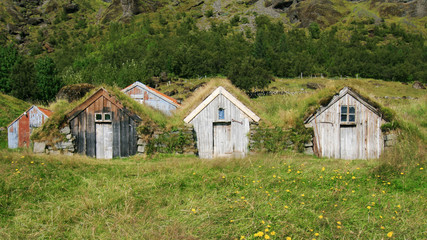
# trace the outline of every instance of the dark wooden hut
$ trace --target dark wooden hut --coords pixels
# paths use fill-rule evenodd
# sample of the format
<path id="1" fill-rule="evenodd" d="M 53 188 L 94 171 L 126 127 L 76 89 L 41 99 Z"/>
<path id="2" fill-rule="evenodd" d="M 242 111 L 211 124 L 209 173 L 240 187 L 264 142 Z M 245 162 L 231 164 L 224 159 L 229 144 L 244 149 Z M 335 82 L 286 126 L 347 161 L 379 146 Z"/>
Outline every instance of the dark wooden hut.
<path id="1" fill-rule="evenodd" d="M 312 127 L 314 131 L 313 146 L 313 150 L 315 154 L 321 157 L 349 159 L 369 159 L 378 158 L 383 150 L 384 146 L 383 135 L 381 129 L 381 125 L 385 122 L 379 109 L 375 108 L 368 100 L 346 86 L 338 94 L 334 96 L 330 102 L 305 120 L 306 127 Z"/>
<path id="2" fill-rule="evenodd" d="M 16 119 L 7 127 L 8 131 L 8 148 L 29 147 L 30 145 L 30 136 L 33 130 L 39 127 L 52 115 L 52 111 L 33 105 L 22 114 Z"/>
<path id="3" fill-rule="evenodd" d="M 93 157 L 104 159 L 110 159 L 114 157 L 125 157 L 136 154 L 137 150 L 137 135 L 136 128 L 141 119 L 132 112 L 128 110 L 112 95 L 103 88 L 101 88 L 80 105 L 67 114 L 67 117 L 71 132 L 75 139 L 75 144 L 77 153 L 84 154 Z"/>

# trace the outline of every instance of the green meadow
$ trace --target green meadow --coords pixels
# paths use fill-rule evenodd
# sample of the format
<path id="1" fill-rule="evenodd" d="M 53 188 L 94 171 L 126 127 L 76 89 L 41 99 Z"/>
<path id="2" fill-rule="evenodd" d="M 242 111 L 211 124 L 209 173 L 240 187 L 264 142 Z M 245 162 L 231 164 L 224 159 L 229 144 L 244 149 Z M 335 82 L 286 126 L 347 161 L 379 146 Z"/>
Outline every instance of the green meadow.
<path id="1" fill-rule="evenodd" d="M 137 156 L 125 159 L 99 160 L 83 157 L 76 157 L 35 155 L 31 153 L 2 150 L 0 160 L 0 238 L 5 239 L 390 239 L 426 239 L 426 209 L 427 185 L 424 161 L 414 162 L 392 173 L 383 171 L 381 160 L 355 160 L 351 161 L 324 159 L 289 152 L 280 154 L 255 154 L 243 159 L 224 159 L 202 160 L 193 156 L 161 155 L 146 157 Z"/>

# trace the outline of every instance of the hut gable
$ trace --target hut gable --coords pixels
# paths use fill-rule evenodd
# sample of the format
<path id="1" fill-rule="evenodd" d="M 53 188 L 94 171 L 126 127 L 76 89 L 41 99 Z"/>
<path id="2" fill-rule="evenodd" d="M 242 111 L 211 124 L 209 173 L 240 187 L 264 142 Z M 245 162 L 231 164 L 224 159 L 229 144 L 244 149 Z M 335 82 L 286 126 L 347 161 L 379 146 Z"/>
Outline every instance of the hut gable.
<path id="1" fill-rule="evenodd" d="M 176 100 L 160 92 L 155 89 L 141 83 L 137 81 L 131 85 L 123 89 L 122 91 L 140 103 L 149 105 L 154 108 L 159 110 L 168 115 L 171 115 L 171 112 L 180 106 Z"/>
<path id="2" fill-rule="evenodd" d="M 385 122 L 382 118 L 381 113 L 364 98 L 349 88 L 346 87 L 339 92 L 339 94 L 334 96 L 327 106 L 321 108 L 305 121 L 307 127 L 312 127 L 314 131 L 313 150 L 318 156 L 323 157 L 349 159 L 370 159 L 379 157 L 384 147 L 384 143 L 381 129 L 381 125 Z"/>
<path id="3" fill-rule="evenodd" d="M 29 147 L 30 141 L 30 136 L 33 130 L 41 126 L 52 114 L 50 110 L 38 107 L 33 105 L 22 114 L 16 119 L 8 125 L 7 130 L 8 128 L 8 147 L 11 148 L 25 147 Z"/>
<path id="4" fill-rule="evenodd" d="M 248 134 L 250 130 L 250 122 L 257 122 L 261 119 L 248 108 L 222 87 L 218 87 L 199 105 L 184 119 L 184 122 L 193 124 L 197 137 L 197 145 L 200 158 L 205 158 L 239 156 L 245 156 L 248 152 L 248 147 L 249 141 Z"/>
<path id="5" fill-rule="evenodd" d="M 68 113 L 66 117 L 72 134 L 76 140 L 75 145 L 78 153 L 87 155 L 93 157 L 101 158 L 124 157 L 135 154 L 137 150 L 137 135 L 136 128 L 141 119 L 132 112 L 128 110 L 113 96 L 102 87 L 81 104 Z"/>

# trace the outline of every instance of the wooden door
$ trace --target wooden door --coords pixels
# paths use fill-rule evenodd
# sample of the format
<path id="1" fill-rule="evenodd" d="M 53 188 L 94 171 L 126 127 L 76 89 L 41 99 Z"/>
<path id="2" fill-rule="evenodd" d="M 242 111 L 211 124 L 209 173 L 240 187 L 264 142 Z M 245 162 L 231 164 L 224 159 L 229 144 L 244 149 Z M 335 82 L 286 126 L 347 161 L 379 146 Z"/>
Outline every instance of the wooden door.
<path id="1" fill-rule="evenodd" d="M 341 125 L 340 128 L 340 155 L 342 159 L 356 159 L 358 158 L 358 154 L 359 144 L 357 140 L 357 138 L 356 125 Z"/>
<path id="2" fill-rule="evenodd" d="M 96 123 L 96 158 L 103 159 L 112 159 L 113 153 L 112 149 L 113 145 L 113 137 L 112 124 L 110 123 Z"/>
<path id="3" fill-rule="evenodd" d="M 214 143 L 213 152 L 214 157 L 223 157 L 231 155 L 232 153 L 231 131 L 231 124 L 230 122 L 226 122 L 224 123 L 214 123 L 214 132 L 213 137 L 214 137 L 213 141 Z"/>

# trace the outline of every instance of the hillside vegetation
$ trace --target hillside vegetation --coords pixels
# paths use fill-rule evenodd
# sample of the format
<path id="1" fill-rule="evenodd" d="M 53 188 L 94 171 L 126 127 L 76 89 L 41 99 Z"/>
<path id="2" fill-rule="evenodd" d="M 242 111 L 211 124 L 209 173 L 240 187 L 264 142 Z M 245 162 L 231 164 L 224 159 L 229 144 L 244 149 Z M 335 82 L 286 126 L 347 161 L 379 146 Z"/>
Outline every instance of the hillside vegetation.
<path id="1" fill-rule="evenodd" d="M 7 95 L 3 94 L 0 93 L 0 128 L 3 128 L 0 132 L 0 149 L 8 148 L 7 147 L 7 127 L 11 122 L 12 121 L 18 117 L 26 110 L 30 107 L 30 104 L 21 100 L 15 98 Z"/>

